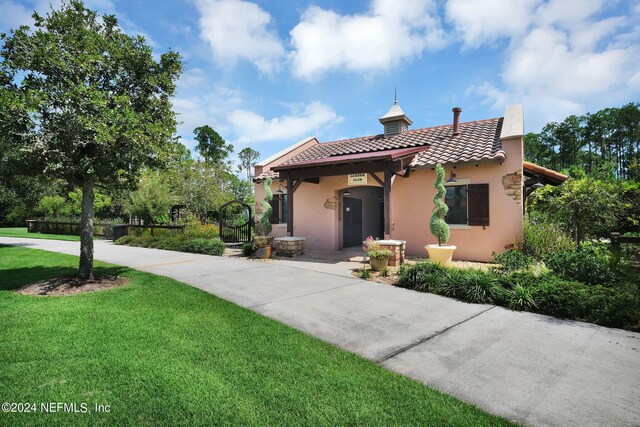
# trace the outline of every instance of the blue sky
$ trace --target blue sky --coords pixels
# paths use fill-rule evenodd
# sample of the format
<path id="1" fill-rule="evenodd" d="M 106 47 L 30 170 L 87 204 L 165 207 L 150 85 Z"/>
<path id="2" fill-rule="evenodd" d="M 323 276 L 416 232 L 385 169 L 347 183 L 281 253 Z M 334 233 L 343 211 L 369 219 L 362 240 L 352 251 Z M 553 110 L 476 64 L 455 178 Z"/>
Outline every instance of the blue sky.
<path id="1" fill-rule="evenodd" d="M 462 120 L 467 121 L 501 116 L 507 104 L 524 103 L 526 131 L 537 132 L 548 121 L 559 121 L 571 114 L 580 114 L 639 100 L 640 92 L 640 1 L 582 0 L 437 0 L 308 1 L 178 0 L 169 1 L 117 0 L 86 0 L 87 7 L 116 15 L 126 33 L 143 35 L 158 54 L 173 48 L 184 56 L 185 68 L 173 103 L 182 123 L 177 130 L 186 146 L 193 147 L 193 128 L 208 123 L 239 150 L 249 145 L 266 157 L 306 137 L 314 136 L 323 141 L 380 133 L 382 128 L 377 119 L 392 105 L 395 86 L 402 109 L 414 122 L 412 129 L 450 123 L 454 106 L 463 107 Z M 31 21 L 30 11 L 47 12 L 49 0 L 0 0 L 0 32 Z"/>

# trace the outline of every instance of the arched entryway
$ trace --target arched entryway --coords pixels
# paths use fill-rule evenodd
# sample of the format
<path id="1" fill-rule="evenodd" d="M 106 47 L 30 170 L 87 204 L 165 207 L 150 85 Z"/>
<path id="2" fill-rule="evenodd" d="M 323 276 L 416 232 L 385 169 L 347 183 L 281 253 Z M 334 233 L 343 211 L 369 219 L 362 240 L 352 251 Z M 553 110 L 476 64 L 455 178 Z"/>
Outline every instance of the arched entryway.
<path id="1" fill-rule="evenodd" d="M 342 202 L 342 210 L 341 214 L 342 224 L 342 247 L 345 248 L 357 246 L 361 246 L 364 239 L 369 236 L 382 239 L 384 236 L 384 207 L 383 190 L 381 187 L 367 186 L 359 186 L 357 187 L 350 187 L 340 191 Z"/>

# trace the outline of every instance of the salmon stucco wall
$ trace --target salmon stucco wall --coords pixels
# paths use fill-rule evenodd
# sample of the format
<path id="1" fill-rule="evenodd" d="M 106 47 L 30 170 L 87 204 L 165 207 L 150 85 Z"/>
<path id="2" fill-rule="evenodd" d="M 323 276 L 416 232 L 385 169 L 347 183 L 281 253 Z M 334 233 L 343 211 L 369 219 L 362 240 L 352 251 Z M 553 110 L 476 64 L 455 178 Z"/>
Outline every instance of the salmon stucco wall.
<path id="1" fill-rule="evenodd" d="M 503 141 L 503 148 L 507 154 L 503 164 L 493 163 L 457 166 L 455 170 L 457 181 L 469 180 L 470 184 L 489 184 L 489 225 L 485 227 L 479 226 L 451 226 L 451 237 L 447 243 L 457 246 L 453 259 L 490 262 L 493 258 L 491 252 L 502 253 L 506 246 L 522 241 L 522 199 L 513 194 L 512 188 L 505 188 L 503 177 L 512 174 L 519 177 L 521 189 L 522 183 L 522 138 Z M 437 244 L 437 239 L 430 233 L 428 224 L 433 208 L 435 172 L 430 169 L 414 171 L 408 179 L 396 177 L 392 186 L 391 199 L 391 235 L 393 239 L 406 240 L 407 256 L 427 257 L 425 244 Z M 449 177 L 452 167 L 445 165 L 446 177 Z"/>
<path id="2" fill-rule="evenodd" d="M 522 137 L 502 140 L 502 144 L 506 157 L 503 163 L 489 163 L 460 165 L 455 168 L 456 180 L 473 184 L 489 184 L 489 225 L 485 227 L 479 226 L 452 226 L 449 244 L 457 245 L 454 259 L 481 261 L 492 261 L 492 252 L 501 253 L 509 245 L 522 241 L 522 168 L 523 152 Z M 332 251 L 342 249 L 342 208 L 340 191 L 348 187 L 346 176 L 320 177 L 320 184 L 303 182 L 294 194 L 294 235 L 306 238 L 305 246 L 307 250 Z M 430 168 L 412 171 L 409 178 L 394 177 L 391 192 L 391 238 L 407 241 L 406 252 L 408 256 L 426 257 L 425 245 L 438 242 L 429 232 L 428 223 L 433 208 L 434 184 L 435 174 Z M 287 236 L 286 224 L 274 224 L 272 234 L 277 237 Z M 258 182 L 255 187 L 256 205 L 264 198 L 263 184 Z M 281 187 L 286 193 L 286 182 L 275 178 L 271 186 L 273 193 Z M 445 165 L 447 178 L 452 169 L 451 165 Z M 363 216 L 368 212 L 363 208 Z"/>
<path id="3" fill-rule="evenodd" d="M 294 235 L 298 237 L 306 237 L 305 248 L 310 250 L 325 251 L 334 251 L 342 248 L 342 203 L 339 191 L 347 188 L 347 176 L 334 176 L 332 177 L 322 177 L 319 184 L 304 182 L 300 185 L 294 194 Z M 287 235 L 286 224 L 274 224 L 272 234 L 276 237 L 282 237 Z M 283 190 L 286 194 L 286 182 L 274 178 L 271 187 L 275 193 L 281 183 Z M 264 196 L 264 190 L 262 184 L 256 184 L 256 200 L 261 200 Z M 367 233 L 367 222 L 365 221 L 363 229 L 363 235 Z M 367 215 L 367 211 L 363 210 L 363 215 Z M 373 215 L 378 215 L 377 210 Z"/>

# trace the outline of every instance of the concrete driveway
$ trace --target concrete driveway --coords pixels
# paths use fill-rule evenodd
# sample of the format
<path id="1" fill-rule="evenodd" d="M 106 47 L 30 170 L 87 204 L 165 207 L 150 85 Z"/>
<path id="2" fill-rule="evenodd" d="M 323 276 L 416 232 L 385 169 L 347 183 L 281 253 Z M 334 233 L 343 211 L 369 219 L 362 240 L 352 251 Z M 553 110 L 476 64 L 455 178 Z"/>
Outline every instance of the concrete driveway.
<path id="1" fill-rule="evenodd" d="M 640 419 L 640 334 L 528 313 L 514 312 L 496 306 L 468 304 L 430 294 L 424 294 L 349 277 L 333 267 L 322 269 L 323 264 L 265 262 L 179 253 L 159 250 L 114 246 L 110 242 L 96 241 L 94 258 L 173 278 L 246 307 L 357 354 L 444 392 L 476 405 L 490 412 L 524 424 L 539 426 L 639 426 Z M 0 238 L 0 243 L 13 244 L 77 255 L 80 243 L 48 240 Z"/>

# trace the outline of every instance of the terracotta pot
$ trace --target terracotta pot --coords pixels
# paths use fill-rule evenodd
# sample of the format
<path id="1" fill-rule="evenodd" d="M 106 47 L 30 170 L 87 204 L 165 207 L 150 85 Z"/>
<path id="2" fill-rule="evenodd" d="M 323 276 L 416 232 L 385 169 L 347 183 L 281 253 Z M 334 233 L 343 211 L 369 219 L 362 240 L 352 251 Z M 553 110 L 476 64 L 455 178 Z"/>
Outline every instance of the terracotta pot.
<path id="1" fill-rule="evenodd" d="M 432 244 L 424 246 L 427 251 L 430 259 L 434 262 L 443 266 L 447 266 L 451 265 L 452 257 L 455 250 L 457 246 L 451 245 L 444 245 Z"/>
<path id="2" fill-rule="evenodd" d="M 375 258 L 370 258 L 370 265 L 372 270 L 377 271 L 382 271 L 386 268 L 388 267 L 389 259 L 389 257 L 385 257 L 377 259 L 379 258 L 373 259 Z"/>
<path id="3" fill-rule="evenodd" d="M 255 254 L 255 258 L 256 257 L 260 259 L 269 259 L 271 256 L 272 250 L 272 246 L 270 245 L 258 245 L 258 249 Z"/>

